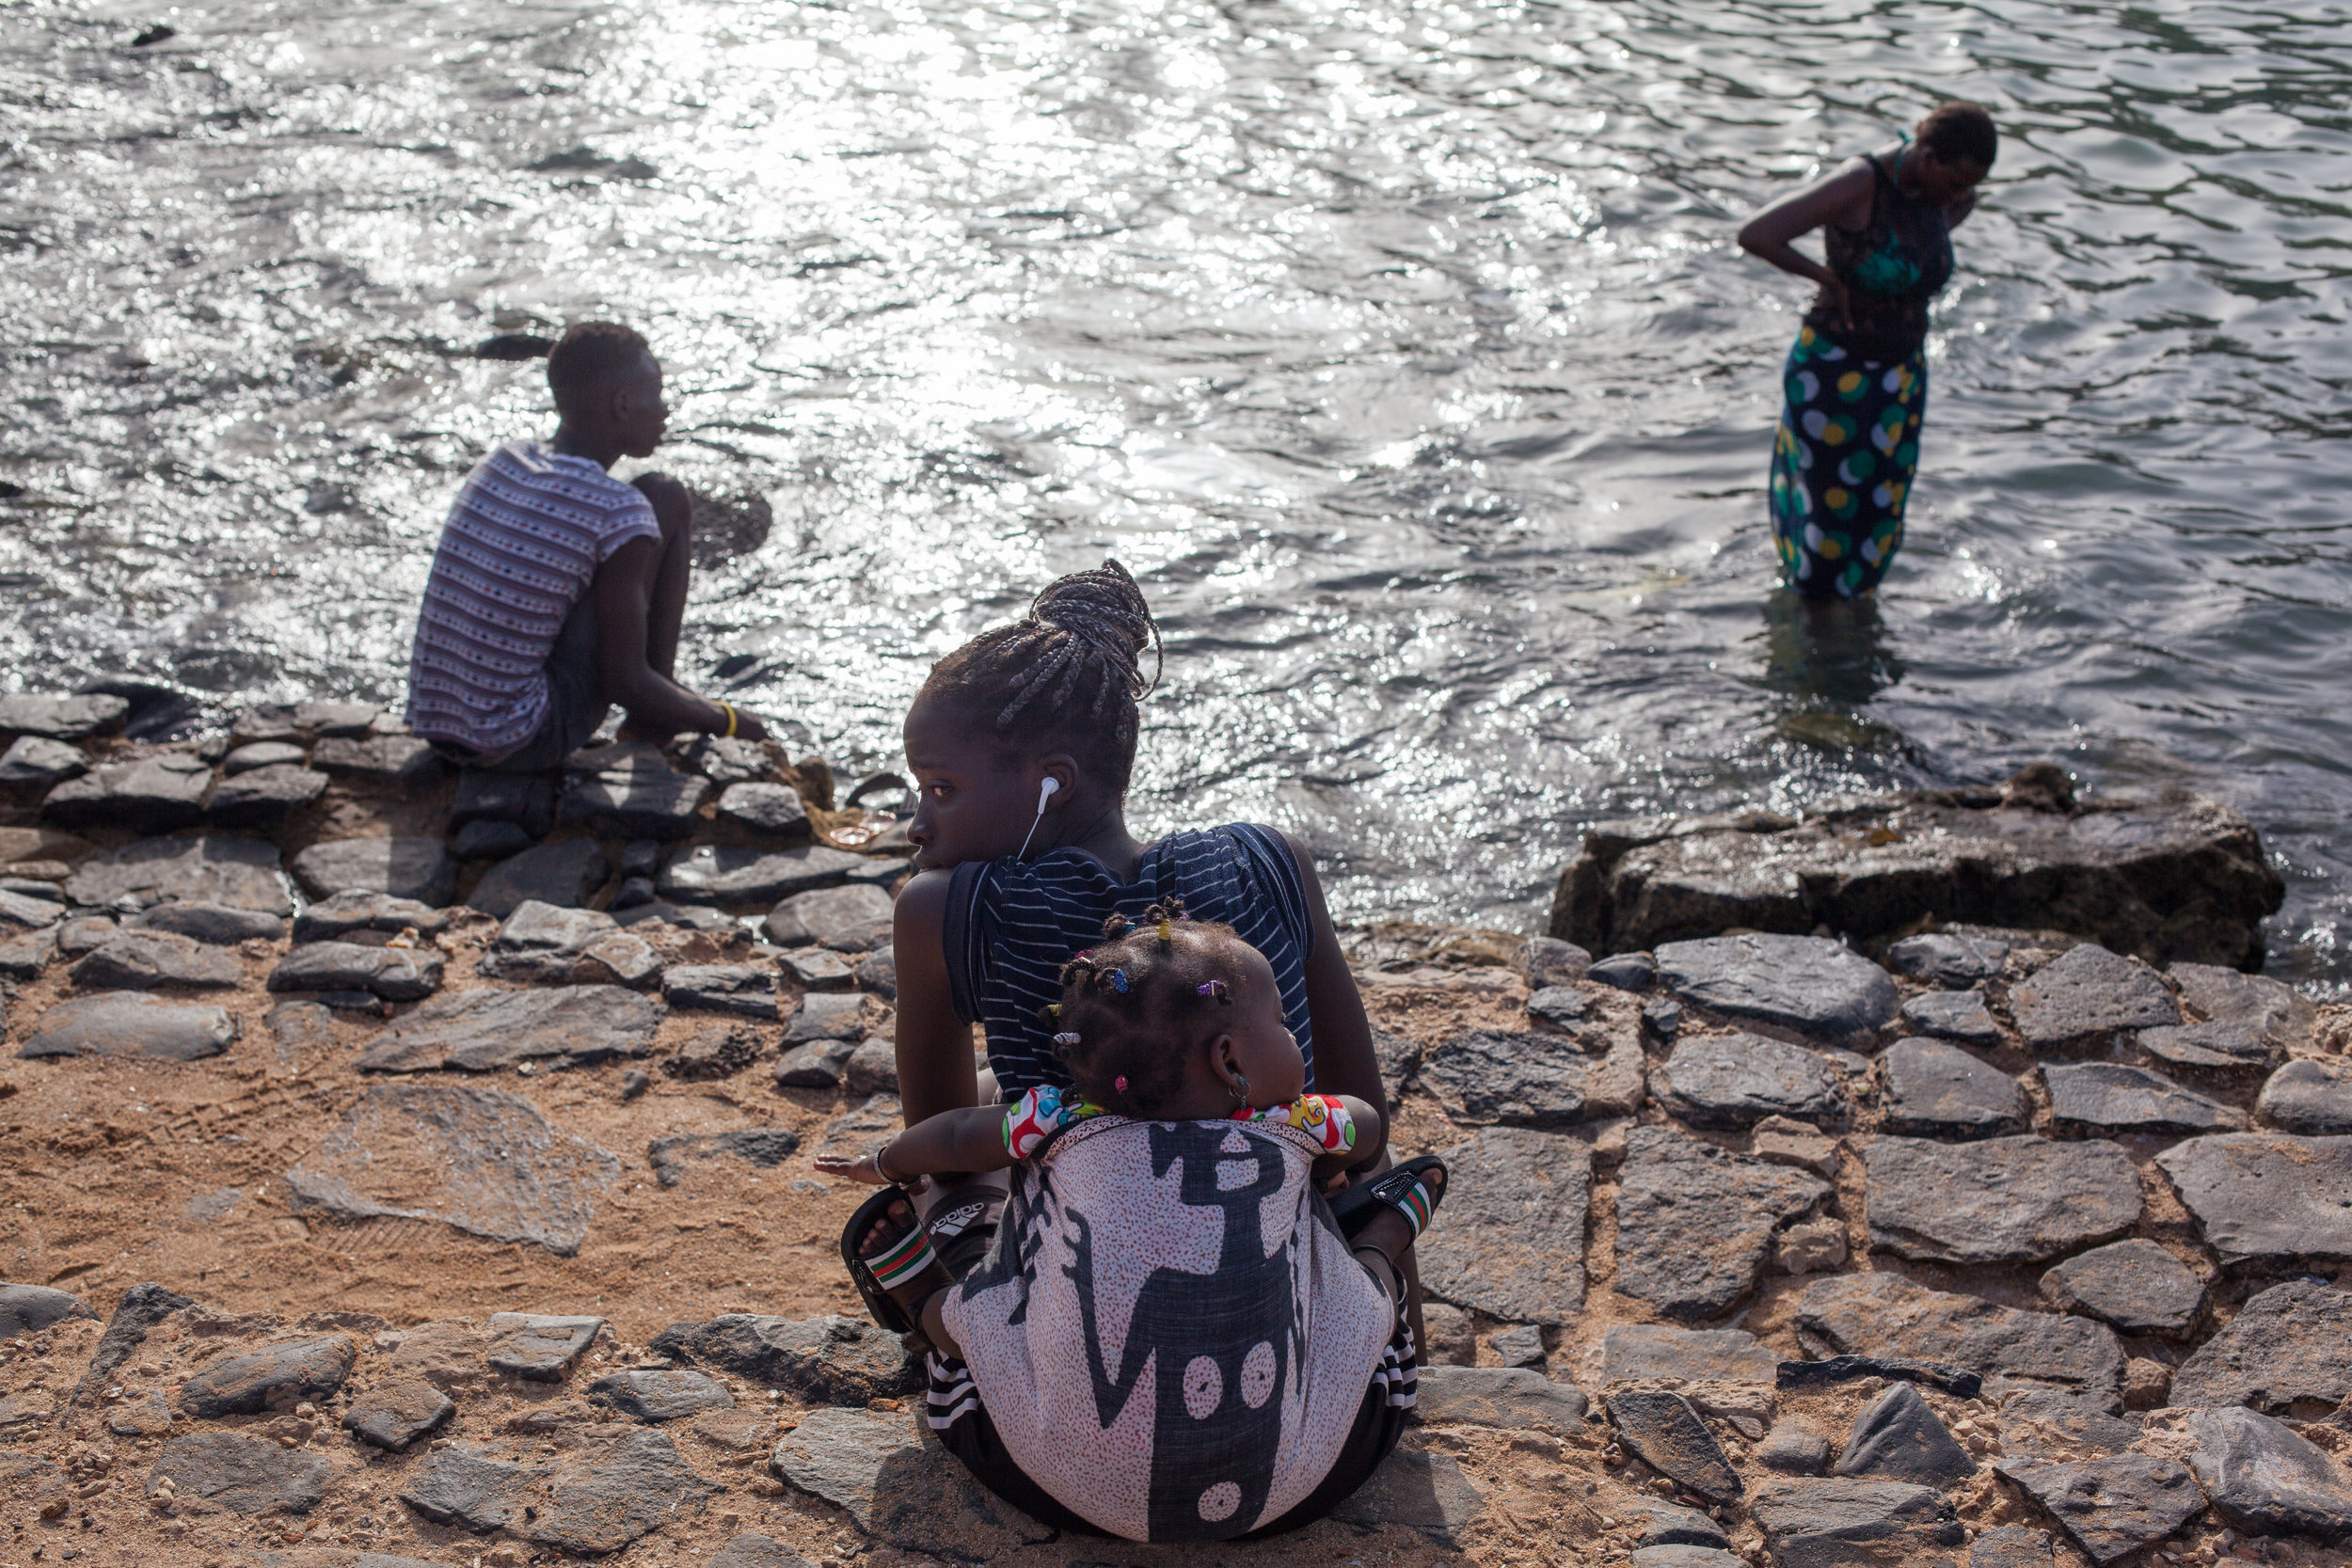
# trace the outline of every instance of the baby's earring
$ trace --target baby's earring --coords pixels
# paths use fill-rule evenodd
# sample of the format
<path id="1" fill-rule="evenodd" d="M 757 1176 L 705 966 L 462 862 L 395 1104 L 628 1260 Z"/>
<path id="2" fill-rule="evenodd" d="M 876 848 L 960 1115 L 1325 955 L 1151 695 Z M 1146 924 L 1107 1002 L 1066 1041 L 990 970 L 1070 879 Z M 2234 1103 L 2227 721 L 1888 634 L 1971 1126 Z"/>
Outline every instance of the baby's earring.
<path id="1" fill-rule="evenodd" d="M 1238 1103 L 1247 1103 L 1250 1094 L 1250 1085 L 1247 1075 L 1236 1070 L 1229 1087 Z"/>

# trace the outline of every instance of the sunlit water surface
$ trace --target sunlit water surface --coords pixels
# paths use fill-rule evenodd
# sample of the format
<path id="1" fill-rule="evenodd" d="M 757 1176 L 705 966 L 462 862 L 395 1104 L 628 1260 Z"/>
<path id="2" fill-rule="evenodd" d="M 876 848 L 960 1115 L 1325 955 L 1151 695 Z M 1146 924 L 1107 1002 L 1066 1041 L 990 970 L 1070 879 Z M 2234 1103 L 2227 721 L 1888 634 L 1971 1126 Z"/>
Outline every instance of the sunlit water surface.
<path id="1" fill-rule="evenodd" d="M 643 325 L 669 365 L 679 409 L 664 464 L 707 489 L 764 494 L 776 520 L 764 546 L 700 575 L 681 673 L 804 725 L 850 767 L 884 764 L 926 664 L 1058 574 L 1114 553 L 1143 578 L 1168 636 L 1168 682 L 1148 706 L 1137 826 L 1256 816 L 1301 831 L 1322 856 L 1343 913 L 1534 926 L 1583 822 L 1629 812 L 1804 802 L 1863 787 L 1989 778 L 2057 755 L 2098 791 L 2182 784 L 2250 815 L 2290 884 L 2271 967 L 2330 990 L 2352 979 L 2345 781 L 2352 338 L 2346 331 L 2352 23 L 2338 5 L 1535 4 L 1378 0 L 512 4 L 238 0 L 151 8 L 22 0 L 0 10 L 0 480 L 5 684 L 53 689 L 104 673 L 171 681 L 216 700 L 401 692 L 412 611 L 451 492 L 488 444 L 546 426 L 540 367 L 469 358 L 488 334 L 609 312 Z M 1995 104 L 2008 139 L 1932 340 L 1933 400 L 1909 539 L 1875 621 L 1821 638 L 1774 598 L 1761 489 L 1778 372 L 1804 292 L 1732 246 L 1738 218 L 1949 96 Z"/>

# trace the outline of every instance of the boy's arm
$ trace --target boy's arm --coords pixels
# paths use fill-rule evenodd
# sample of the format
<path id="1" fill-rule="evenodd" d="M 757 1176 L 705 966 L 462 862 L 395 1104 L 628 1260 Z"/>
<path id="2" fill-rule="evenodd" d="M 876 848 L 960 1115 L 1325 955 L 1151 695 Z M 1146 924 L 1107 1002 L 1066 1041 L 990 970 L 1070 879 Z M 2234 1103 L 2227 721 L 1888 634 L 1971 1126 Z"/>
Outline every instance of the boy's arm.
<path id="1" fill-rule="evenodd" d="M 1296 838 L 1285 832 L 1310 908 L 1313 946 L 1305 965 L 1307 999 L 1315 1053 L 1315 1085 L 1319 1092 L 1351 1097 L 1368 1109 L 1386 1102 L 1367 1015 L 1334 928 L 1311 855 Z M 1357 1159 L 1350 1165 L 1370 1164 L 1386 1148 L 1385 1119 L 1375 1114 L 1368 1123 L 1369 1137 L 1359 1135 Z"/>
<path id="2" fill-rule="evenodd" d="M 894 947 L 898 992 L 896 1004 L 896 1059 L 904 1117 L 910 1127 L 944 1112 L 974 1106 L 979 1099 L 970 1027 L 956 1016 L 951 1000 L 944 942 L 945 916 L 951 874 L 941 869 L 918 873 L 898 895 L 894 911 Z"/>

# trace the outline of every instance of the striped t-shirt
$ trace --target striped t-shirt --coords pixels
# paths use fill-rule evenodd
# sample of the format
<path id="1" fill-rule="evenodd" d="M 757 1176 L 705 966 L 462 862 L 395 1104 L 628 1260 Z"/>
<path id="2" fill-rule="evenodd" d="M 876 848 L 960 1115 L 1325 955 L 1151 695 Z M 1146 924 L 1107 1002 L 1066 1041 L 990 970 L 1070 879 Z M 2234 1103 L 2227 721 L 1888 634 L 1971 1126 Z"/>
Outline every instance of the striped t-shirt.
<path id="1" fill-rule="evenodd" d="M 530 740 L 548 715 L 549 692 L 546 665 L 566 617 L 601 564 L 625 543 L 661 534 L 649 500 L 633 486 L 618 482 L 590 459 L 555 453 L 526 440 L 493 451 L 469 475 L 448 516 L 422 599 L 410 669 L 407 721 L 416 734 L 495 755 Z"/>
<path id="2" fill-rule="evenodd" d="M 1101 862 L 1079 848 L 1057 848 L 1028 863 L 1011 859 L 966 863 L 953 872 L 943 934 L 952 1003 L 960 1019 L 983 1025 L 991 1067 L 1009 1100 L 1041 1085 L 1071 1086 L 1039 1009 L 1060 1000 L 1059 969 L 1069 958 L 1102 942 L 1104 923 L 1114 911 L 1133 919 L 1169 896 L 1181 898 L 1188 917 L 1229 924 L 1269 961 L 1282 998 L 1284 1021 L 1305 1056 L 1308 1088 L 1314 1085 L 1313 1046 L 1306 995 L 1305 967 L 1315 939 L 1300 873 L 1286 838 L 1272 830 L 1248 823 L 1169 834 L 1145 849 L 1134 882 L 1120 884 Z"/>

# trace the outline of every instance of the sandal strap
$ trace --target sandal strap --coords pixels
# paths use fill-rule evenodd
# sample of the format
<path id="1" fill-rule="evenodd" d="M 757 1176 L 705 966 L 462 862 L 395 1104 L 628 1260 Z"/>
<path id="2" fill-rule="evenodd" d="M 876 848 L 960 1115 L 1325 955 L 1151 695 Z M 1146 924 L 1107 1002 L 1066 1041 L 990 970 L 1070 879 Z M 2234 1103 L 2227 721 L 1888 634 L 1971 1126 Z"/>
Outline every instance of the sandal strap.
<path id="1" fill-rule="evenodd" d="M 1427 1227 L 1435 1208 L 1434 1199 L 1417 1173 L 1399 1172 L 1409 1179 L 1397 1191 L 1382 1191 L 1380 1198 L 1406 1218 L 1416 1239 Z"/>
<path id="2" fill-rule="evenodd" d="M 918 1276 L 937 1260 L 927 1228 L 918 1224 L 891 1246 L 863 1260 L 878 1284 L 885 1291 L 892 1291 Z"/>

